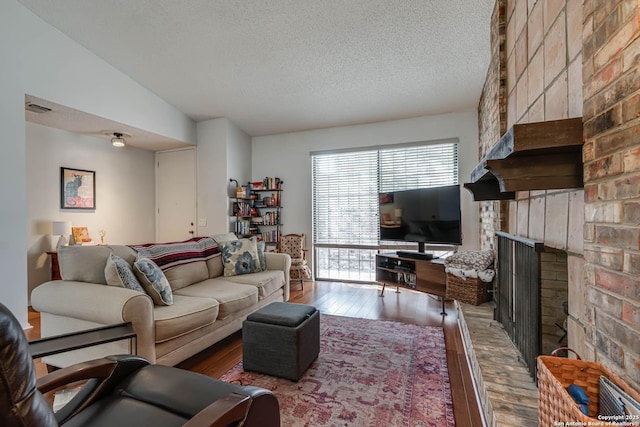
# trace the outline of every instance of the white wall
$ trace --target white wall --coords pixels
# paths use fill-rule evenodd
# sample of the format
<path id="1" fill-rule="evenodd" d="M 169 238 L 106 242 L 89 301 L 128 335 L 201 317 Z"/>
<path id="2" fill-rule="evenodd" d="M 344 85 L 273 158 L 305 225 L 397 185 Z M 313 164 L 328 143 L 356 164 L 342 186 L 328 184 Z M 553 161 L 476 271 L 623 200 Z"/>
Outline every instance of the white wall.
<path id="1" fill-rule="evenodd" d="M 2 65 L 0 72 L 0 145 L 2 152 L 0 159 L 0 195 L 3 201 L 0 216 L 3 225 L 0 231 L 0 269 L 3 273 L 1 300 L 16 316 L 23 326 L 28 326 L 27 317 L 27 202 L 24 96 L 28 94 L 53 102 L 185 142 L 196 143 L 195 124 L 181 112 L 54 28 L 44 22 L 14 0 L 0 0 L 0 54 Z"/>
<path id="2" fill-rule="evenodd" d="M 94 241 L 101 241 L 97 230 L 104 229 L 106 233 L 105 240 L 106 244 L 125 244 L 153 242 L 155 221 L 154 210 L 154 153 L 130 147 L 119 149 L 112 147 L 108 140 L 81 135 L 26 122 L 27 202 L 27 250 L 28 286 L 29 294 L 38 285 L 50 279 L 50 261 L 46 252 L 51 250 L 52 239 L 54 247 L 58 237 L 51 237 L 51 221 L 70 220 L 73 226 L 87 226 Z M 60 210 L 60 170 L 62 166 L 96 171 L 96 209 L 89 211 Z"/>
<path id="3" fill-rule="evenodd" d="M 252 141 L 252 168 L 253 180 L 260 180 L 267 176 L 277 176 L 284 180 L 282 200 L 283 206 L 283 233 L 301 232 L 311 237 L 312 227 L 311 187 L 311 152 L 336 149 L 364 147 L 421 141 L 428 141 L 455 138 L 459 139 L 459 183 L 468 182 L 471 171 L 477 163 L 478 145 L 477 111 L 472 111 L 360 125 L 340 127 L 259 137 L 254 137 Z M 479 247 L 478 226 L 479 222 L 478 206 L 472 199 L 471 193 L 462 190 L 463 232 L 463 248 L 474 249 Z M 307 242 L 309 250 L 311 240 Z"/>
<path id="4" fill-rule="evenodd" d="M 198 141 L 197 152 L 198 184 L 198 235 L 207 236 L 230 231 L 229 219 L 230 211 L 230 204 L 229 197 L 235 190 L 235 183 L 230 185 L 229 178 L 237 179 L 240 183 L 249 181 L 251 177 L 251 137 L 226 118 L 220 118 L 197 123 L 197 137 Z"/>

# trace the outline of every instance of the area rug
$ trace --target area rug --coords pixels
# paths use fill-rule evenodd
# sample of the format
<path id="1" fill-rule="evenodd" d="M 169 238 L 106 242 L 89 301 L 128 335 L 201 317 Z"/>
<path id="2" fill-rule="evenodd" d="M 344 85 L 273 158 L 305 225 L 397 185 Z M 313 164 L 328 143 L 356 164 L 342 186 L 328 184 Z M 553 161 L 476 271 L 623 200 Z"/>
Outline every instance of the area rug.
<path id="1" fill-rule="evenodd" d="M 283 427 L 312 426 L 416 426 L 450 427 L 455 425 L 445 350 L 443 328 L 420 326 L 396 322 L 325 315 L 321 315 L 321 338 L 320 355 L 297 383 L 287 380 L 251 372 L 244 372 L 240 363 L 222 376 L 222 380 L 238 384 L 259 386 L 273 391 L 279 400 Z"/>

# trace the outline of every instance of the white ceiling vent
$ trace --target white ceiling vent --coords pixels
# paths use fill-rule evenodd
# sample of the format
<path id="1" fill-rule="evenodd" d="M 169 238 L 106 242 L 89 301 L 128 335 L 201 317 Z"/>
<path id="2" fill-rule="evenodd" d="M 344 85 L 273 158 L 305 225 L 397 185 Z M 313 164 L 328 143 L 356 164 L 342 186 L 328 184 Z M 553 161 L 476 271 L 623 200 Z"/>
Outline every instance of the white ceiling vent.
<path id="1" fill-rule="evenodd" d="M 40 114 L 45 113 L 52 111 L 52 109 L 47 107 L 43 106 L 33 103 L 27 103 L 25 107 L 26 109 L 27 110 L 36 113 Z"/>

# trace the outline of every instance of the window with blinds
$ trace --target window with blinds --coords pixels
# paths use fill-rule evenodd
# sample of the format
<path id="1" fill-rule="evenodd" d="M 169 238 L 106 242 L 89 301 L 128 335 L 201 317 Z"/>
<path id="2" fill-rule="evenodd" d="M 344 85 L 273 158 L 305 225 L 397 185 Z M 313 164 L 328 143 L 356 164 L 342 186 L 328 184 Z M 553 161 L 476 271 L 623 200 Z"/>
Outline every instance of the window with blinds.
<path id="1" fill-rule="evenodd" d="M 457 143 L 413 145 L 347 152 L 312 154 L 313 245 L 315 252 L 315 277 L 319 279 L 330 279 L 350 281 L 375 281 L 375 255 L 381 247 L 390 246 L 379 240 L 378 193 L 384 192 L 458 184 L 458 166 Z M 406 247 L 416 246 L 409 243 Z"/>

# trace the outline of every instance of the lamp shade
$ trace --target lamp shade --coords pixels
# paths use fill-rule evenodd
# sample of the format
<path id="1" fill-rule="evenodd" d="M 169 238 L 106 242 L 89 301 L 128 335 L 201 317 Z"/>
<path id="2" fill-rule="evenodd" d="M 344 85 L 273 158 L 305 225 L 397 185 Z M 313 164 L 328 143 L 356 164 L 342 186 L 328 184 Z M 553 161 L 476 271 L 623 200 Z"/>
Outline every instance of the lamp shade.
<path id="1" fill-rule="evenodd" d="M 53 221 L 52 224 L 52 235 L 63 235 L 67 236 L 71 234 L 71 221 Z"/>

